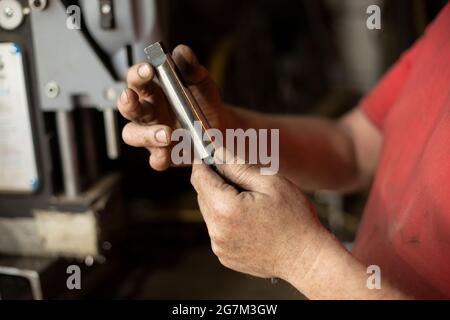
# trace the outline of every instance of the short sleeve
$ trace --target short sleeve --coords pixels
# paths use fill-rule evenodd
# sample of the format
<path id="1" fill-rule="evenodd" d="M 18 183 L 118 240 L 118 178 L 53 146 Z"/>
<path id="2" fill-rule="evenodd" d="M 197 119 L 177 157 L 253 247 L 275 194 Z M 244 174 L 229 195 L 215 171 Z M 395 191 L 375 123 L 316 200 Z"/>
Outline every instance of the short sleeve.
<path id="1" fill-rule="evenodd" d="M 392 106 L 394 105 L 410 75 L 413 64 L 416 58 L 417 52 L 422 39 L 418 39 L 413 46 L 402 54 L 398 60 L 387 72 L 374 88 L 360 101 L 359 106 L 368 117 L 378 128 L 382 129 L 387 115 Z"/>

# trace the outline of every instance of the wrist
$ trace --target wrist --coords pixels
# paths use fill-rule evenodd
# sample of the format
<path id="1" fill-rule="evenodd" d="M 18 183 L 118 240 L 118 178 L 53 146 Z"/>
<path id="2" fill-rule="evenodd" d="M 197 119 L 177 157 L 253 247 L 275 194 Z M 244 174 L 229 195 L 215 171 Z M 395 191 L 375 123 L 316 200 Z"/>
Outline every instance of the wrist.
<path id="1" fill-rule="evenodd" d="M 316 265 L 320 264 L 320 260 L 323 258 L 324 252 L 328 251 L 330 246 L 334 246 L 336 241 L 333 235 L 318 222 L 317 226 L 307 231 L 306 235 L 298 232 L 298 239 L 293 239 L 291 248 L 289 250 L 289 255 L 282 264 L 278 277 L 290 283 L 306 283 Z M 308 241 L 304 242 L 307 236 Z"/>

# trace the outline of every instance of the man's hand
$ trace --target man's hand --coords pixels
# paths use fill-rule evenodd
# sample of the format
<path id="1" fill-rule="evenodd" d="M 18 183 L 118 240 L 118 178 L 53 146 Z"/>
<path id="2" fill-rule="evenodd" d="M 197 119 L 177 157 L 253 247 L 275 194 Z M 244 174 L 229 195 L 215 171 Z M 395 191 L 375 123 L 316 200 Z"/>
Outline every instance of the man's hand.
<path id="1" fill-rule="evenodd" d="M 161 89 L 154 80 L 155 72 L 152 66 L 147 63 L 141 63 L 130 68 L 127 78 L 128 87 L 122 94 L 117 103 L 121 114 L 131 122 L 124 127 L 122 135 L 124 141 L 131 146 L 147 148 L 151 152 L 150 164 L 154 169 L 159 171 L 166 170 L 171 164 L 170 158 L 171 146 L 171 134 L 173 129 L 180 127 Z M 218 89 L 205 67 L 201 66 L 193 52 L 188 46 L 180 45 L 173 51 L 173 58 L 185 80 L 209 121 L 212 127 L 220 129 L 225 125 L 223 120 L 226 116 L 225 110 L 222 106 Z"/>
<path id="2" fill-rule="evenodd" d="M 223 265 L 233 270 L 264 278 L 278 277 L 289 282 L 307 297 L 311 299 L 407 299 L 409 298 L 390 284 L 389 279 L 382 278 L 382 290 L 370 290 L 367 286 L 367 268 L 359 262 L 320 224 L 309 201 L 295 185 L 280 176 L 262 176 L 256 166 L 230 164 L 221 166 L 220 170 L 229 180 L 249 191 L 239 192 L 205 165 L 193 165 L 192 182 L 198 194 L 198 200 L 211 240 L 212 249 Z"/>
<path id="3" fill-rule="evenodd" d="M 206 166 L 202 165 L 193 165 L 192 183 L 198 194 L 198 202 L 209 232 L 213 252 L 217 255 L 223 265 L 233 270 L 265 278 L 275 277 L 287 279 L 293 268 L 298 269 L 299 264 L 303 265 L 305 274 L 315 260 L 313 255 L 320 253 L 313 248 L 318 247 L 326 232 L 319 222 L 310 202 L 294 184 L 280 176 L 263 176 L 256 166 L 228 164 L 221 166 L 220 170 L 231 181 L 249 191 L 239 192 Z"/>

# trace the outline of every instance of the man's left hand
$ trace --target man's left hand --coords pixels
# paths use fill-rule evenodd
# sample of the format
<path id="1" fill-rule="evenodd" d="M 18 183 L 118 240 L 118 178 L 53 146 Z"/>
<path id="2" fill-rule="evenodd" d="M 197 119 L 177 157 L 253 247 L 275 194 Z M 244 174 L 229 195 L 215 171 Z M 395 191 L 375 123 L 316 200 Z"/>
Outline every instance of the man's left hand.
<path id="1" fill-rule="evenodd" d="M 221 177 L 206 166 L 194 164 L 191 181 L 198 194 L 198 202 L 203 216 L 206 223 L 211 240 L 212 249 L 223 265 L 233 270 L 265 278 L 277 277 L 287 280 L 291 272 L 299 272 L 299 267 L 302 273 L 307 274 L 320 252 L 320 243 L 326 238 L 328 233 L 321 225 L 317 218 L 312 205 L 303 193 L 290 181 L 278 175 L 272 176 L 262 176 L 258 167 L 249 165 L 229 164 L 221 165 L 220 169 L 225 177 L 247 191 L 241 192 L 224 181 Z"/>

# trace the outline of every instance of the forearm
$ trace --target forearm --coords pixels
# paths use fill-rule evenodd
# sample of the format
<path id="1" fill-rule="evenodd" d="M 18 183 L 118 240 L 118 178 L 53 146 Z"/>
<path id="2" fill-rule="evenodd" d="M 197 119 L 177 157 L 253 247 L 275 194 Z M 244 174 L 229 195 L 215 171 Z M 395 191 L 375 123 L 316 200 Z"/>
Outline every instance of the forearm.
<path id="1" fill-rule="evenodd" d="M 293 251 L 297 256 L 285 276 L 285 280 L 289 282 L 301 292 L 309 299 L 362 299 L 366 300 L 391 299 L 409 299 L 409 297 L 393 287 L 385 277 L 381 276 L 381 289 L 369 289 L 366 282 L 371 274 L 367 274 L 367 266 L 365 266 L 355 259 L 328 231 L 324 230 L 307 249 L 300 253 Z"/>
<path id="2" fill-rule="evenodd" d="M 311 191 L 319 189 L 348 190 L 352 188 L 359 183 L 359 178 L 352 140 L 338 122 L 322 118 L 314 117 L 267 115 L 240 109 L 231 108 L 233 125 L 235 127 L 246 129 L 250 128 L 261 129 L 280 129 L 280 172 L 298 185 L 304 190 Z"/>

